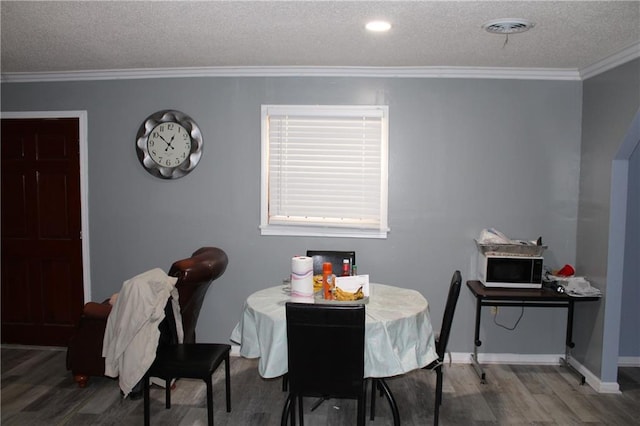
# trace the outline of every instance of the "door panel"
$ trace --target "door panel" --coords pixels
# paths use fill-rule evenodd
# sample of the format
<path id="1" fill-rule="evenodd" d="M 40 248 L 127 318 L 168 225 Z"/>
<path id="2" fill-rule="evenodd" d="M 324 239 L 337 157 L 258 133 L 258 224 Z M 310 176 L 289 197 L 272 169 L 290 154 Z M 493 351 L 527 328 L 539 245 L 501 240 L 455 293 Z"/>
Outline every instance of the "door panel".
<path id="1" fill-rule="evenodd" d="M 25 176 L 19 173 L 7 174 L 3 173 L 1 187 L 2 193 L 2 238 L 17 238 L 21 237 L 26 238 L 27 232 L 26 189 L 26 183 Z"/>
<path id="2" fill-rule="evenodd" d="M 29 308 L 30 304 L 28 298 L 28 263 L 26 258 L 4 255 L 3 253 L 2 258 L 2 323 L 26 323 L 30 315 Z M 4 283 L 8 283 L 11 276 L 12 285 L 5 286 Z M 5 304 L 5 300 L 12 302 Z"/>
<path id="3" fill-rule="evenodd" d="M 82 309 L 83 301 L 79 153 L 79 123 L 77 118 L 63 119 L 2 119 L 2 180 L 1 184 L 2 208 L 2 342 L 28 344 L 65 346 Z"/>

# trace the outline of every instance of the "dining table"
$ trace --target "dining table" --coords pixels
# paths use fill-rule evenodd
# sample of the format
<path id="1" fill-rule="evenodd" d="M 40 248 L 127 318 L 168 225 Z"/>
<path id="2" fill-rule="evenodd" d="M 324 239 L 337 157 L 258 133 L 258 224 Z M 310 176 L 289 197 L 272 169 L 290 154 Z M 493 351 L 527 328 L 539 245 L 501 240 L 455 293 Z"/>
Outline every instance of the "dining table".
<path id="1" fill-rule="evenodd" d="M 430 318 L 428 302 L 419 291 L 378 283 L 371 283 L 368 300 L 364 301 L 366 314 L 365 323 L 365 361 L 364 372 L 365 378 L 385 378 L 400 375 L 427 366 L 437 359 L 434 332 Z M 273 378 L 285 375 L 288 369 L 285 303 L 292 300 L 287 286 L 279 285 L 257 291 L 249 296 L 244 303 L 241 316 L 230 337 L 231 341 L 240 345 L 240 355 L 246 358 L 259 358 L 258 371 L 263 378 Z"/>

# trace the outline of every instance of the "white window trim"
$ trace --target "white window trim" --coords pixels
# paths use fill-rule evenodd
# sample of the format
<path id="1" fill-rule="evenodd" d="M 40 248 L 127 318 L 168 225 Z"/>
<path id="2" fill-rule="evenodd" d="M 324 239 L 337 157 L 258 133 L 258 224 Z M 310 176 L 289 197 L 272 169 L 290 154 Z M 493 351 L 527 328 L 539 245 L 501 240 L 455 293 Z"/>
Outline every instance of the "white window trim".
<path id="1" fill-rule="evenodd" d="M 298 236 L 373 238 L 385 239 L 389 231 L 388 220 L 388 106 L 344 106 L 282 105 L 263 105 L 261 109 L 261 220 L 260 225 L 261 235 Z M 359 110 L 366 114 L 370 114 L 374 111 L 382 116 L 380 179 L 380 223 L 379 228 L 360 228 L 346 224 L 342 226 L 302 225 L 275 223 L 269 223 L 269 145 L 269 112 L 299 114 L 307 110 L 312 111 L 314 116 L 331 115 L 339 115 L 352 116 Z"/>

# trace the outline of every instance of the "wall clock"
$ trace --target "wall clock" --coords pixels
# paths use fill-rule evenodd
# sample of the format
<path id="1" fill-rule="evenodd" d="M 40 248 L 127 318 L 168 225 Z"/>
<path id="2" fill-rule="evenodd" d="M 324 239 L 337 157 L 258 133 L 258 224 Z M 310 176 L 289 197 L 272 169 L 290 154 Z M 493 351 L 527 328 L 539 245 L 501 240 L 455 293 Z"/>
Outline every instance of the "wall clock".
<path id="1" fill-rule="evenodd" d="M 191 172 L 197 165 L 202 155 L 203 141 L 200 129 L 193 119 L 180 111 L 172 110 L 163 110 L 155 113 L 146 118 L 139 128 L 136 138 L 136 148 L 139 159 L 142 165 L 150 174 L 163 179 L 177 179 Z"/>

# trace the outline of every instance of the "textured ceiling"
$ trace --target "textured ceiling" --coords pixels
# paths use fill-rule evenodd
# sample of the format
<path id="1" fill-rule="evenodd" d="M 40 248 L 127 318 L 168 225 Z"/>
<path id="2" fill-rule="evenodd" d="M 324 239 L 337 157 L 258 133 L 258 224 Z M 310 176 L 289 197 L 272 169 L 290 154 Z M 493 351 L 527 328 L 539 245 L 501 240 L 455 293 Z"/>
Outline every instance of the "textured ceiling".
<path id="1" fill-rule="evenodd" d="M 1 73 L 63 72 L 204 67 L 492 67 L 568 69 L 579 70 L 630 47 L 640 49 L 640 1 L 366 1 L 211 1 L 199 2 L 115 1 L 47 2 L 2 1 L 0 5 L 1 21 Z M 484 22 L 498 18 L 523 18 L 537 23 L 532 30 L 508 37 L 487 33 L 480 27 Z M 372 34 L 364 30 L 364 23 L 375 18 L 384 18 L 393 24 L 391 31 L 385 34 Z"/>

